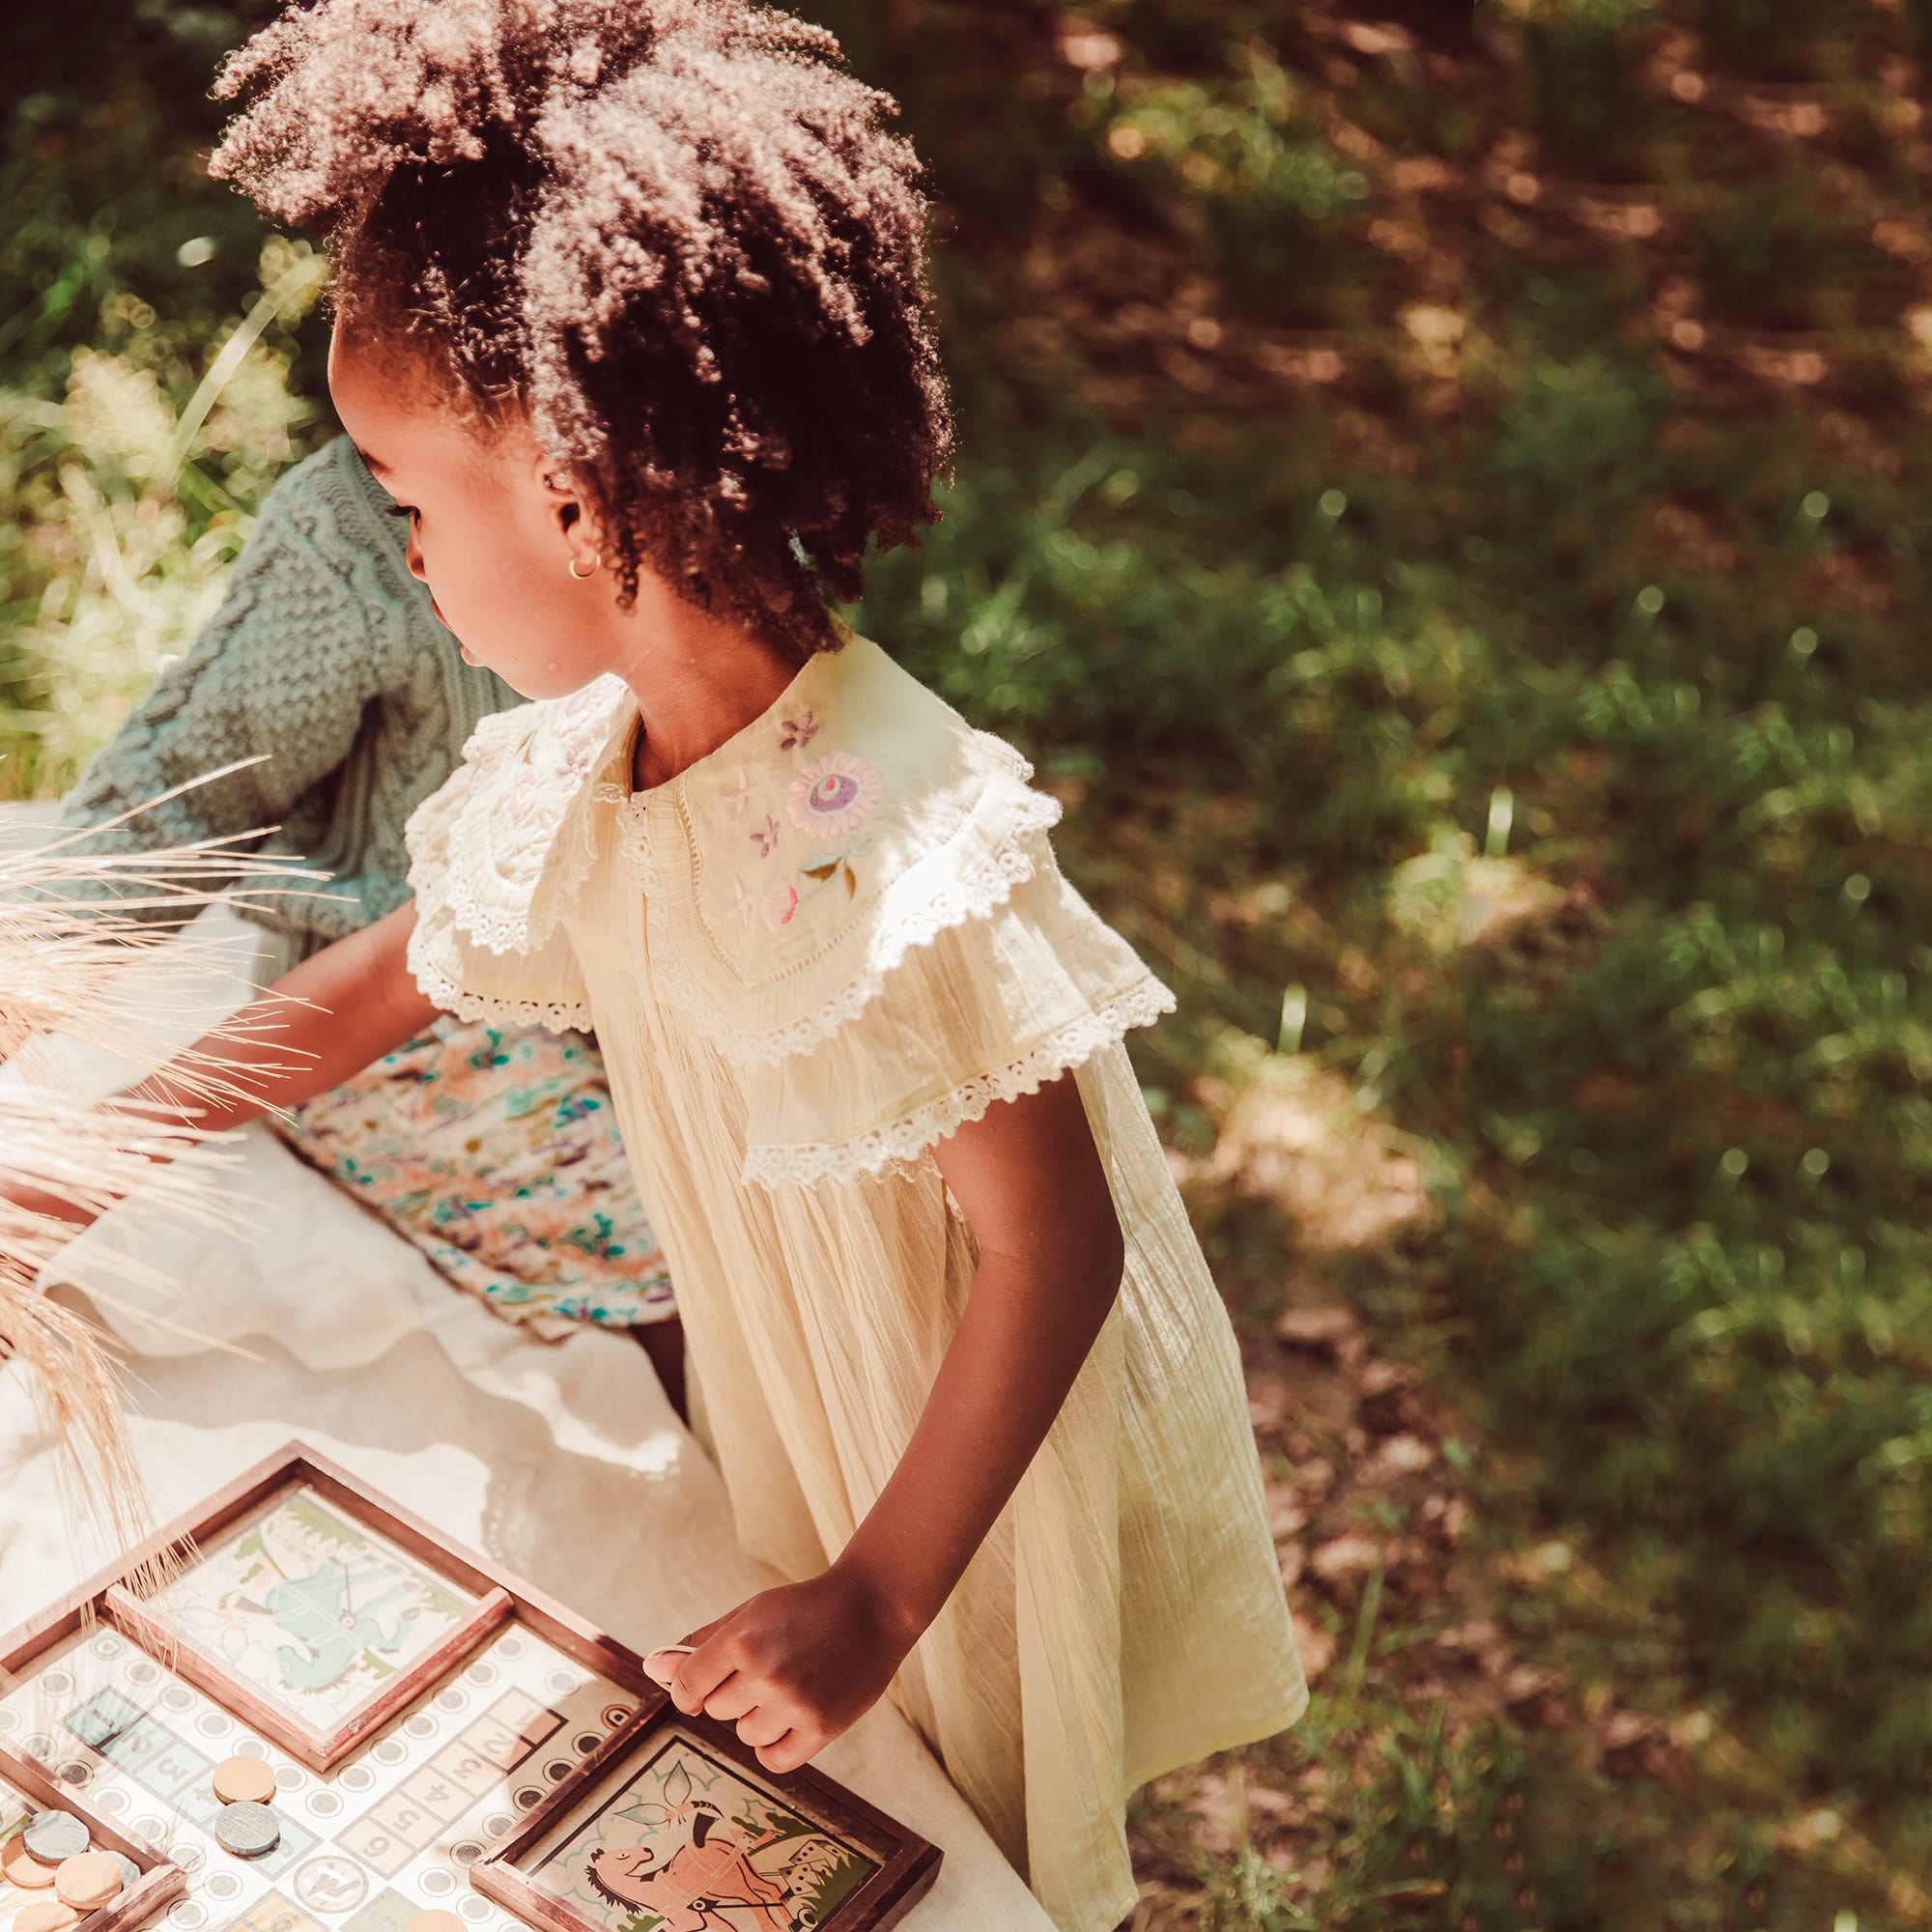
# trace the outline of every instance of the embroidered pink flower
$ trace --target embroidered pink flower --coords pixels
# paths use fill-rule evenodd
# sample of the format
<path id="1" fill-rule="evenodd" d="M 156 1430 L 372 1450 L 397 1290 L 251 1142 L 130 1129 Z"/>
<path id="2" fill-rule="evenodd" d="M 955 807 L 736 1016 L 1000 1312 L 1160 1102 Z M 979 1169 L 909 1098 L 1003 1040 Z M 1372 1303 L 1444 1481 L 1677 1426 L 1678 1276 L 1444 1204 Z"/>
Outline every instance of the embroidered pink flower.
<path id="1" fill-rule="evenodd" d="M 770 930 L 777 932 L 792 920 L 798 904 L 798 895 L 790 883 L 778 878 L 768 885 L 763 895 L 760 908 L 762 918 Z"/>
<path id="2" fill-rule="evenodd" d="M 761 827 L 753 831 L 749 836 L 762 857 L 769 857 L 777 844 L 781 831 L 778 821 L 768 813 Z"/>
<path id="3" fill-rule="evenodd" d="M 527 815 L 541 788 L 537 774 L 527 763 L 519 767 L 511 787 L 509 810 L 514 818 L 521 819 Z"/>
<path id="4" fill-rule="evenodd" d="M 805 709 L 797 719 L 787 718 L 781 720 L 781 750 L 789 750 L 806 747 L 817 735 L 818 727 L 810 709 Z"/>
<path id="5" fill-rule="evenodd" d="M 794 826 L 815 836 L 836 836 L 857 830 L 883 796 L 883 783 L 877 771 L 856 754 L 835 750 L 802 768 L 795 777 L 788 797 L 788 810 Z"/>

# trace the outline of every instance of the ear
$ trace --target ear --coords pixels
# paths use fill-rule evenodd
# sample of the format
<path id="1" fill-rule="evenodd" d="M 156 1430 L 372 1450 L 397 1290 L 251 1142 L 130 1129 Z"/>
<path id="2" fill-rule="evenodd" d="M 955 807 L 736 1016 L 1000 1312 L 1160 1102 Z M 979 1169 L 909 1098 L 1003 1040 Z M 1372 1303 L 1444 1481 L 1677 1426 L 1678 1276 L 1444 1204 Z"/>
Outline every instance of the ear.
<path id="1" fill-rule="evenodd" d="M 602 530 L 587 500 L 579 492 L 569 469 L 539 454 L 532 462 L 532 478 L 545 503 L 547 517 L 570 561 L 586 577 L 601 559 Z"/>

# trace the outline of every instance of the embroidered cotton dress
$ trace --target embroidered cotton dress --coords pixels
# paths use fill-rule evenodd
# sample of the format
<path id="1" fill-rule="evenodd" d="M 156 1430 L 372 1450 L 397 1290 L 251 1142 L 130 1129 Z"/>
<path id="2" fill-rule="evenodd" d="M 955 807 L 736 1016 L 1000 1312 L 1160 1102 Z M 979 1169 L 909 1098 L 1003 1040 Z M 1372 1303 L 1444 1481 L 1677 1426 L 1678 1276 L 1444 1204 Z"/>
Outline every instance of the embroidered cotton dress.
<path id="1" fill-rule="evenodd" d="M 848 634 L 841 649 L 810 660 L 773 708 L 669 782 L 634 794 L 628 781 L 639 715 L 620 679 L 483 721 L 459 770 L 408 826 L 418 918 L 409 958 L 425 994 L 469 1020 L 597 1029 L 627 1151 L 670 1263 L 707 1426 L 746 1548 L 795 1578 L 816 1574 L 840 1550 L 893 1472 L 972 1288 L 975 1243 L 930 1152 L 952 1128 L 1071 1069 L 1105 1166 L 1127 1245 L 1120 1298 L 1038 1454 L 951 1600 L 900 1670 L 893 1691 L 1064 1932 L 1109 1932 L 1137 1903 L 1123 1829 L 1128 1792 L 1164 1769 L 1292 1724 L 1307 1700 L 1264 1514 L 1237 1352 L 1121 1041 L 1172 1007 L 1171 996 L 1060 876 L 1046 834 L 1060 813 L 1015 751 L 966 723 L 870 643 Z"/>

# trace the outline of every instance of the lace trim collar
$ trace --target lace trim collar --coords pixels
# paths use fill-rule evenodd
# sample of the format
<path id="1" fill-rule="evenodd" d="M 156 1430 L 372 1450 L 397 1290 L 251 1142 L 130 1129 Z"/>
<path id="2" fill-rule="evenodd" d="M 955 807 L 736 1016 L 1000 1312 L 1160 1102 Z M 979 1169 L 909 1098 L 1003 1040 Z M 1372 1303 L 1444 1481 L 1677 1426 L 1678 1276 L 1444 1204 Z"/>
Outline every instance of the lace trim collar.
<path id="1" fill-rule="evenodd" d="M 1040 836 L 1060 817 L 1059 802 L 1029 787 L 1032 767 L 1003 741 L 974 728 L 870 642 L 855 636 L 840 650 L 810 660 L 779 703 L 714 753 L 665 784 L 625 799 L 617 814 L 619 846 L 645 896 L 653 971 L 668 996 L 728 1058 L 771 1063 L 808 1050 L 860 1013 L 909 952 L 949 927 L 996 909 L 1040 862 Z"/>
<path id="2" fill-rule="evenodd" d="M 635 699 L 621 678 L 609 673 L 564 698 L 526 705 L 482 720 L 465 749 L 468 788 L 448 828 L 444 902 L 456 926 L 497 954 L 534 952 L 548 940 L 581 887 L 597 854 L 587 804 L 615 753 L 628 744 L 637 714 Z M 405 837 L 412 864 L 422 858 L 429 821 L 419 815 L 409 826 Z"/>

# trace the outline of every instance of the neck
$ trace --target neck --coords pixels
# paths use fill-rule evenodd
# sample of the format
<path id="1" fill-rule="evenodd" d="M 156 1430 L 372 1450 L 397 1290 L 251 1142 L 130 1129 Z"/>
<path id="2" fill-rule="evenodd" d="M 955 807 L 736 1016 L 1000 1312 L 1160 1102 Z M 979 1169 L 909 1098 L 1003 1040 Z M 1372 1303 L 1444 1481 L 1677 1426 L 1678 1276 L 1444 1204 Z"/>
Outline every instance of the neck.
<path id="1" fill-rule="evenodd" d="M 703 611 L 666 591 L 649 598 L 640 593 L 637 615 L 644 620 L 625 626 L 624 647 L 611 667 L 622 676 L 637 699 L 643 724 L 633 760 L 633 784 L 640 790 L 664 783 L 714 751 L 771 707 L 797 673 L 798 664 L 791 656 L 734 618 Z"/>

